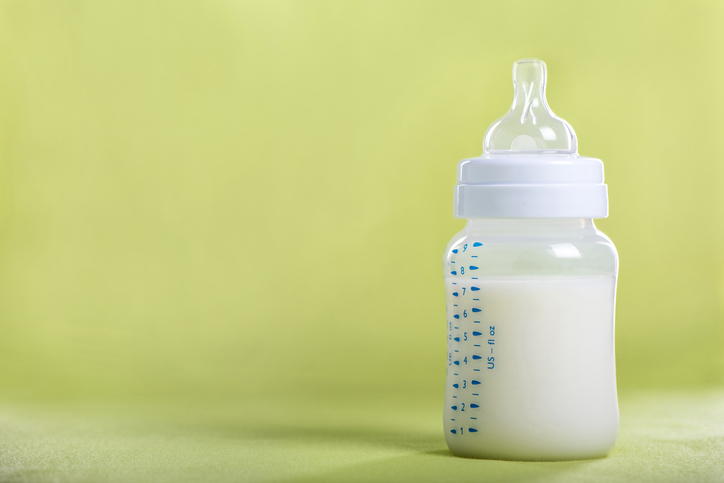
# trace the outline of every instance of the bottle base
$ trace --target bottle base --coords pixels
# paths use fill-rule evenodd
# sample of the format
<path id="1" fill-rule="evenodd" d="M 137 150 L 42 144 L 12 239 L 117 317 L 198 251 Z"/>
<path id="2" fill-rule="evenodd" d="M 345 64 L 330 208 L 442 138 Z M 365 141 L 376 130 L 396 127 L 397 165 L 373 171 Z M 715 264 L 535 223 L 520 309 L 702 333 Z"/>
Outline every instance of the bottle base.
<path id="1" fill-rule="evenodd" d="M 454 456 L 471 459 L 477 459 L 517 461 L 544 462 L 586 460 L 601 459 L 607 457 L 612 448 L 608 448 L 604 450 L 599 449 L 590 451 L 556 451 L 549 448 L 542 448 L 538 451 L 527 449 L 521 451 L 509 450 L 502 451 L 488 450 L 482 451 L 475 448 L 456 448 L 448 446 L 449 450 Z"/>

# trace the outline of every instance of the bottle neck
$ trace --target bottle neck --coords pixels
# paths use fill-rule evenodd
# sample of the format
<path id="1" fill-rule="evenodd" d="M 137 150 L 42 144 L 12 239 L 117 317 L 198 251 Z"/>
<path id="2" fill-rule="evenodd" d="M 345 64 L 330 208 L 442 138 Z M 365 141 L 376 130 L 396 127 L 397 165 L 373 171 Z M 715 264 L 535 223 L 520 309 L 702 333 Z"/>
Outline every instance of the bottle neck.
<path id="1" fill-rule="evenodd" d="M 588 233 L 598 232 L 591 218 L 474 218 L 468 220 L 464 230 L 467 233 L 478 233 L 483 232 L 488 234 L 505 235 L 537 234 L 544 235 L 549 234 L 553 235 L 570 234 L 582 235 Z"/>

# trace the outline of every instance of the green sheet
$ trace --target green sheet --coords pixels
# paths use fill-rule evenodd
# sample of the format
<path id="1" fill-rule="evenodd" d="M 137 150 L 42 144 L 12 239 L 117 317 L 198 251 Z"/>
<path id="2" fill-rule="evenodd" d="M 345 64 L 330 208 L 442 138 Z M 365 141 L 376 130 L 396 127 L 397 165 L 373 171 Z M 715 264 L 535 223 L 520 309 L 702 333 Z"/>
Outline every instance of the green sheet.
<path id="1" fill-rule="evenodd" d="M 646 481 L 657 482 L 724 481 L 724 390 L 693 390 L 682 392 L 664 391 L 626 394 L 621 397 L 621 428 L 616 446 L 607 459 L 552 463 L 473 460 L 454 457 L 447 451 L 441 428 L 440 408 L 438 402 L 399 398 L 390 401 L 380 396 L 344 401 L 295 400 L 283 403 L 265 401 L 245 402 L 165 404 L 115 406 L 70 404 L 42 405 L 6 404 L 0 410 L 0 480 L 38 482 L 103 482 L 152 481 L 156 482 L 229 481 L 326 481 L 333 482 L 356 481 L 497 481 L 552 482 Z"/>

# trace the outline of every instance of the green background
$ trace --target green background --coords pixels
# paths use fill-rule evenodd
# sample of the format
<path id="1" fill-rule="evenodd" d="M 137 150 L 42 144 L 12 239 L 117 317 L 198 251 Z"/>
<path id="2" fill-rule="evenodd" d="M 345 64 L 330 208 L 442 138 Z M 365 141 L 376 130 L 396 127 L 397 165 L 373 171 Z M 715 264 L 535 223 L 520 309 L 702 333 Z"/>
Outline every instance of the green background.
<path id="1" fill-rule="evenodd" d="M 520 57 L 538 57 L 549 65 L 548 101 L 577 131 L 580 154 L 603 158 L 610 197 L 610 218 L 596 224 L 615 241 L 621 258 L 616 327 L 618 381 L 622 397 L 622 444 L 625 448 L 641 419 L 626 421 L 626 406 L 644 417 L 642 398 L 654 401 L 673 393 L 665 408 L 688 407 L 717 431 L 705 437 L 723 452 L 724 428 L 707 419 L 724 420 L 724 324 L 722 318 L 724 263 L 724 166 L 722 162 L 724 2 L 580 1 L 442 2 L 382 1 L 99 1 L 0 1 L 0 402 L 4 402 L 5 453 L 0 453 L 0 478 L 21 481 L 37 479 L 158 479 L 174 467 L 170 445 L 155 449 L 167 456 L 125 475 L 107 458 L 58 459 L 71 431 L 85 450 L 96 447 L 94 430 L 73 422 L 95 417 L 108 434 L 123 433 L 142 452 L 144 438 L 184 430 L 170 414 L 185 413 L 206 431 L 227 425 L 271 440 L 268 456 L 293 439 L 300 449 L 268 461 L 348 461 L 323 448 L 312 455 L 316 437 L 338 449 L 338 439 L 377 448 L 397 421 L 406 421 L 400 436 L 426 428 L 430 452 L 444 454 L 440 422 L 445 367 L 444 296 L 441 261 L 444 245 L 465 223 L 452 218 L 452 190 L 457 160 L 479 154 L 484 129 L 507 110 L 512 99 L 511 66 Z M 241 479 L 314 477 L 314 465 L 281 473 L 276 465 L 230 459 L 213 467 L 246 468 L 232 475 Z M 544 478 L 538 470 L 517 466 L 523 473 L 499 478 Z M 41 465 L 34 438 L 49 444 Z M 698 463 L 710 477 L 724 469 Z M 203 479 L 202 463 L 185 477 Z M 440 467 L 433 457 L 413 467 Z M 591 479 L 606 472 L 584 467 Z M 416 454 L 418 442 L 401 446 Z M 204 442 L 197 451 L 217 451 Z"/>

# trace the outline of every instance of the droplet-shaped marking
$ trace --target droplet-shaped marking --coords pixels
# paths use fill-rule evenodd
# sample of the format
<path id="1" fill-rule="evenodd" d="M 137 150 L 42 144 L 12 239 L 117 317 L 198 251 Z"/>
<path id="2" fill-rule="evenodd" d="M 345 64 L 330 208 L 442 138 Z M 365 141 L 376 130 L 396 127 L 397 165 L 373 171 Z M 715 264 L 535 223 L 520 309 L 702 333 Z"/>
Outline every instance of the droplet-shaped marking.
<path id="1" fill-rule="evenodd" d="M 478 270 L 478 267 L 476 266 L 470 265 L 469 268 L 471 270 Z"/>
<path id="2" fill-rule="evenodd" d="M 481 382 L 476 380 L 473 380 L 470 382 L 474 385 L 480 385 L 481 383 Z"/>
<path id="3" fill-rule="evenodd" d="M 453 292 L 452 294 L 453 296 L 458 297 L 459 293 L 458 295 L 458 292 Z"/>
<path id="4" fill-rule="evenodd" d="M 458 249 L 453 249 L 452 252 L 453 253 L 457 254 L 458 253 Z"/>
<path id="5" fill-rule="evenodd" d="M 470 408 L 475 409 L 481 407 L 478 404 L 472 403 L 470 404 Z"/>
<path id="6" fill-rule="evenodd" d="M 473 245 L 473 247 L 478 247 L 483 246 L 483 243 L 477 242 L 476 241 Z"/>
<path id="7" fill-rule="evenodd" d="M 481 309 L 477 308 L 473 308 L 472 311 L 472 312 L 477 313 L 477 312 L 481 312 Z"/>
<path id="8" fill-rule="evenodd" d="M 473 331 L 472 335 L 475 336 L 481 336 L 482 334 L 482 333 L 477 331 Z"/>
<path id="9" fill-rule="evenodd" d="M 474 428 L 469 428 L 469 432 L 473 433 L 478 432 L 478 430 Z"/>
<path id="10" fill-rule="evenodd" d="M 457 384 L 453 384 L 454 389 L 455 388 L 459 388 L 459 384 L 455 383 Z"/>
<path id="11" fill-rule="evenodd" d="M 457 432 L 454 428 L 453 430 L 452 428 L 451 433 L 456 434 L 457 434 Z"/>
<path id="12" fill-rule="evenodd" d="M 474 355 L 472 356 L 473 360 L 478 360 L 482 359 L 482 356 L 476 355 Z"/>
<path id="13" fill-rule="evenodd" d="M 457 273 L 458 272 L 454 271 L 449 272 L 453 275 L 457 275 Z"/>
<path id="14" fill-rule="evenodd" d="M 457 406 L 451 406 L 451 409 L 456 410 L 458 409 Z"/>
<path id="15" fill-rule="evenodd" d="M 472 286 L 470 287 L 471 291 L 479 291 L 480 289 L 481 288 L 477 287 Z"/>

